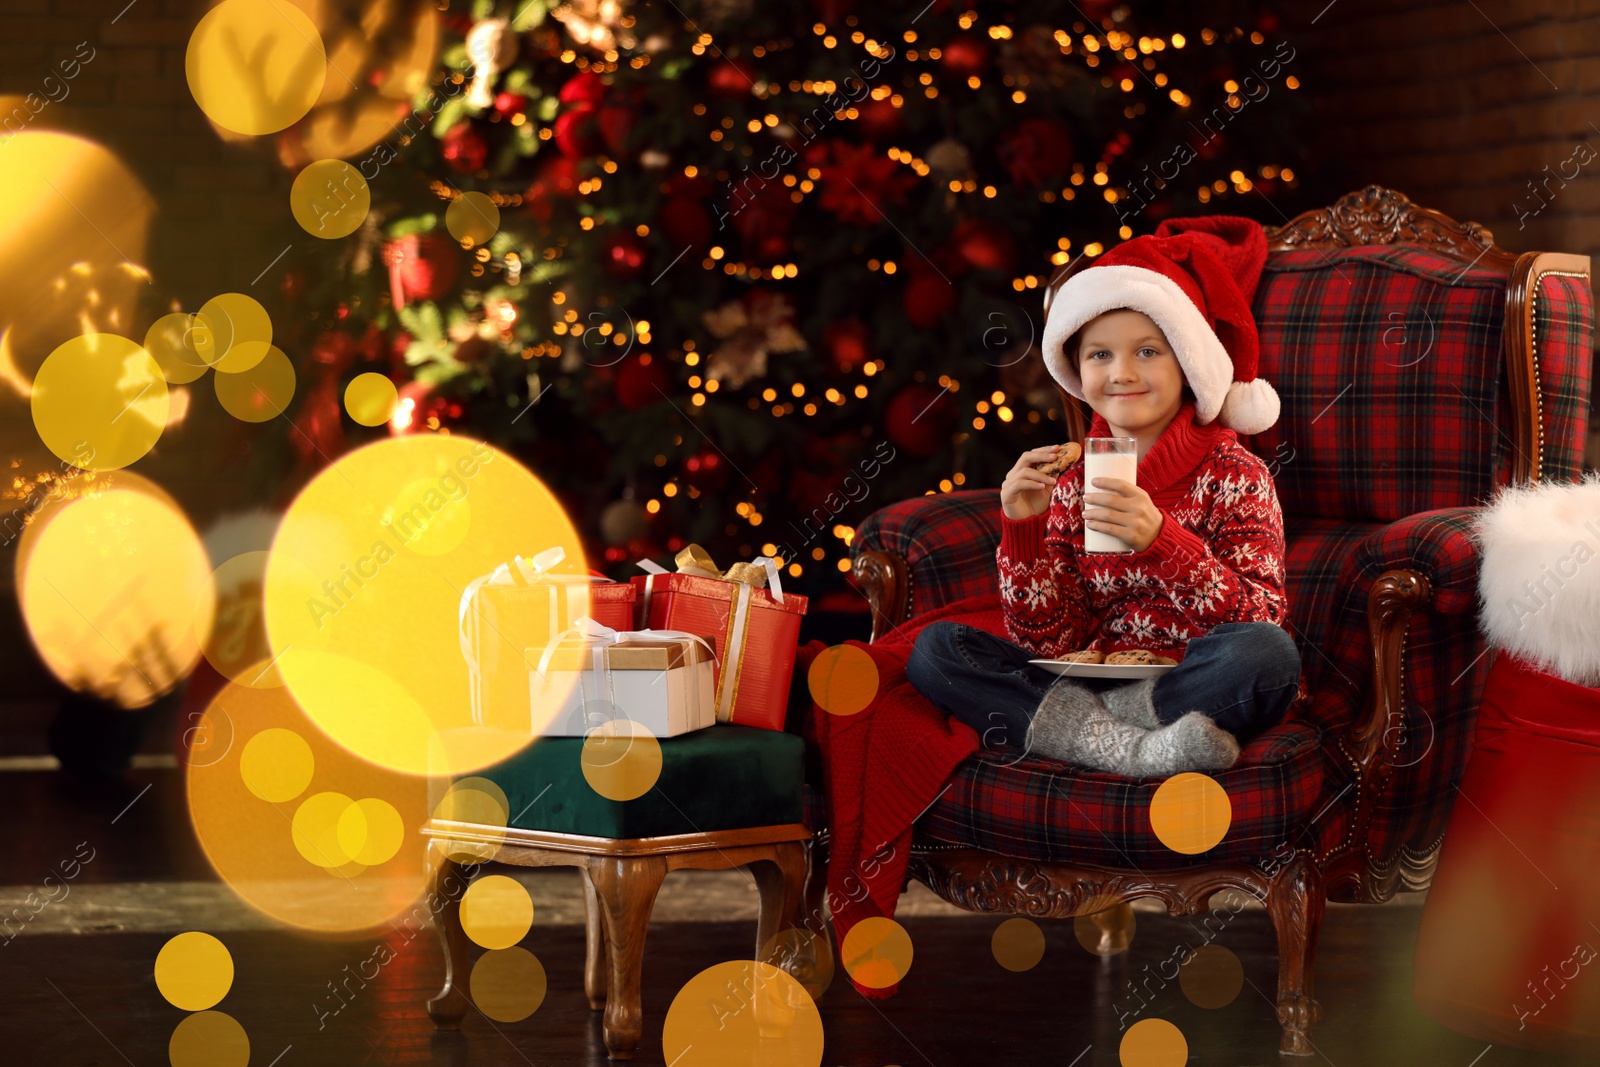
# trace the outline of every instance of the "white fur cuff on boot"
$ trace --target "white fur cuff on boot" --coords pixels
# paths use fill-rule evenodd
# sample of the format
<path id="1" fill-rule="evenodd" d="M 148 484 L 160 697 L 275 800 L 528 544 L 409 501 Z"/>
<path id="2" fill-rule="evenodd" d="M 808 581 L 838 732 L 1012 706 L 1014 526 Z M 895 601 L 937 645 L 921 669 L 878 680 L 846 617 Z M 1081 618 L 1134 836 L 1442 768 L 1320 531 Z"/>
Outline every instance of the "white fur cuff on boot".
<path id="1" fill-rule="evenodd" d="M 1600 474 L 1591 473 L 1579 483 L 1544 483 L 1504 488 L 1478 517 L 1474 532 L 1482 551 L 1479 589 L 1480 623 L 1490 645 L 1513 654 L 1575 685 L 1600 687 L 1600 518 Z"/>

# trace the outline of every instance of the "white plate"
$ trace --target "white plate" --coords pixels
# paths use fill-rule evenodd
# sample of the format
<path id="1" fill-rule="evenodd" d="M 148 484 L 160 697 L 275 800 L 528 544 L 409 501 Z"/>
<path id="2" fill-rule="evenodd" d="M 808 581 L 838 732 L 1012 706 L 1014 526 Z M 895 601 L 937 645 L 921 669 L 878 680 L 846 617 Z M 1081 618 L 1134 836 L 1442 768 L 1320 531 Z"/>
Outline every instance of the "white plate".
<path id="1" fill-rule="evenodd" d="M 1139 679 L 1159 676 L 1173 669 L 1177 664 L 1154 664 L 1150 665 L 1126 664 L 1087 663 L 1045 659 L 1031 659 L 1030 663 L 1040 666 L 1059 675 L 1095 679 Z"/>

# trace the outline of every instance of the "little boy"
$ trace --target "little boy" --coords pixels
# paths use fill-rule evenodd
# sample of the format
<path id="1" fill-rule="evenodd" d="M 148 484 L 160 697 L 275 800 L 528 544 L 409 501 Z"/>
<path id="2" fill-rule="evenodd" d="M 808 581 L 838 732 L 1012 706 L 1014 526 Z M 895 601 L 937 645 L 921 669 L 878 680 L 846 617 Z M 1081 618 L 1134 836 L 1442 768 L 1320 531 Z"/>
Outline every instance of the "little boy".
<path id="1" fill-rule="evenodd" d="M 1301 688 L 1300 660 L 1287 625 L 1282 516 L 1267 465 L 1240 444 L 1235 433 L 1259 433 L 1277 421 L 1278 397 L 1256 374 L 1258 344 L 1250 303 L 1267 253 L 1263 228 L 1249 219 L 1219 216 L 1165 221 L 1154 234 L 1128 241 L 1047 291 L 1043 355 L 1054 378 L 1097 413 L 1087 435 L 1136 438 L 1137 482 L 1102 477 L 1086 488 L 1081 460 L 1054 477 L 1037 469 L 1056 455 L 1056 445 L 1024 452 L 1001 485 L 1002 536 L 996 557 L 1008 640 L 961 623 L 935 622 L 920 632 L 906 669 L 911 684 L 940 708 L 978 730 L 987 748 L 1008 748 L 1133 777 L 1225 768 L 1237 760 L 1240 744 L 1279 722 Z M 1180 661 L 1172 671 L 1135 682 L 1086 682 L 1052 673 L 1027 661 L 1082 651 L 1102 654 L 1139 648 Z M 1085 529 L 1111 534 L 1129 546 L 1127 553 L 1085 553 Z"/>

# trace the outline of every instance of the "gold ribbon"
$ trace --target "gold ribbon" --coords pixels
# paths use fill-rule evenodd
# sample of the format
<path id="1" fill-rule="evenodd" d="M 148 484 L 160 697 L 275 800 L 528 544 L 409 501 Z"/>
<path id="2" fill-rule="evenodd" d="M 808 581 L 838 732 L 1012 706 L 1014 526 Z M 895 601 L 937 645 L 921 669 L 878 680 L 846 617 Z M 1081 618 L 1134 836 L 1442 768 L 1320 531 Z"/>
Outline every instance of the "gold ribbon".
<path id="1" fill-rule="evenodd" d="M 718 674 L 716 702 L 718 722 L 732 722 L 742 664 L 752 592 L 756 589 L 767 589 L 775 600 L 782 604 L 784 597 L 776 561 L 764 555 L 751 562 L 734 562 L 725 571 L 718 567 L 708 552 L 699 544 L 688 544 L 674 556 L 678 572 L 732 583 L 727 631 L 724 636 L 724 656 Z M 637 564 L 648 572 L 642 603 L 642 623 L 647 625 L 654 580 L 657 574 L 667 572 L 651 561 L 640 560 Z"/>

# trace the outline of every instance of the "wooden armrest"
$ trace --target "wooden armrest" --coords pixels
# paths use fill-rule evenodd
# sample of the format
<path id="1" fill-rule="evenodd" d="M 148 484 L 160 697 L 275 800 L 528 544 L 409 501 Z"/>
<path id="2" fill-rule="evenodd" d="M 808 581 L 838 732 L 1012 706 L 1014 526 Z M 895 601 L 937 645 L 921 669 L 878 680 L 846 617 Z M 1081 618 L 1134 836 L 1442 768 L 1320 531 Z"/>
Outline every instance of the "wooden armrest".
<path id="1" fill-rule="evenodd" d="M 898 553 L 877 549 L 864 549 L 856 557 L 853 564 L 853 576 L 863 588 L 872 608 L 872 627 L 870 641 L 876 641 L 910 616 L 910 596 L 911 570 L 908 561 Z"/>

